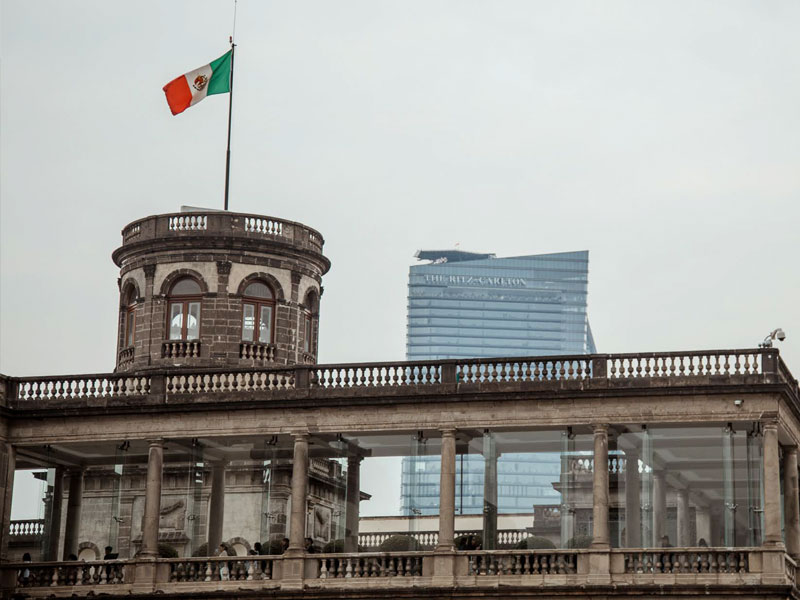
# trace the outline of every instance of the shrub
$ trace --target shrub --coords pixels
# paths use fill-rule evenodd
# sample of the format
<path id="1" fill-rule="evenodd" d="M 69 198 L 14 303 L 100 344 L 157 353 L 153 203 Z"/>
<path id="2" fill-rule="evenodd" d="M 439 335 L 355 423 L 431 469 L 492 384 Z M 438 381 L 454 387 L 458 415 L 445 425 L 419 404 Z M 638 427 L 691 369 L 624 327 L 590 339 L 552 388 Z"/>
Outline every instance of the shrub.
<path id="1" fill-rule="evenodd" d="M 170 545 L 165 543 L 158 543 L 158 556 L 161 558 L 179 558 L 179 555 L 176 549 Z"/>
<path id="2" fill-rule="evenodd" d="M 569 539 L 567 543 L 567 547 L 571 549 L 578 549 L 589 548 L 594 538 L 590 535 L 578 535 Z"/>
<path id="3" fill-rule="evenodd" d="M 473 549 L 470 545 L 471 538 L 475 537 L 479 548 L 482 547 L 482 536 L 475 534 L 465 534 L 456 537 L 454 541 L 455 548 L 458 550 L 469 550 Z"/>
<path id="4" fill-rule="evenodd" d="M 521 540 L 515 545 L 515 549 L 556 549 L 556 545 L 550 540 L 546 538 L 538 536 L 530 536 Z"/>
<path id="5" fill-rule="evenodd" d="M 378 550 L 382 552 L 412 551 L 416 551 L 420 549 L 420 543 L 414 538 L 407 535 L 393 535 L 385 540 L 379 545 Z"/>

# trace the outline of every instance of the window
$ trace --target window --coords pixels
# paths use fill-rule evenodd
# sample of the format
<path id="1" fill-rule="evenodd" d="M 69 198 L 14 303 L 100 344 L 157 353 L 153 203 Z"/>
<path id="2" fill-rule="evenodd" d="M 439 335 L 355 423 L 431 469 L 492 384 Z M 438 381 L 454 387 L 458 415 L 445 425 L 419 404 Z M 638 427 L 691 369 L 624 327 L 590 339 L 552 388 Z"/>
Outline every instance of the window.
<path id="1" fill-rule="evenodd" d="M 316 293 L 312 290 L 307 293 L 304 304 L 302 313 L 303 323 L 303 351 L 310 354 L 314 353 L 314 336 L 316 323 L 317 309 L 317 298 Z"/>
<path id="2" fill-rule="evenodd" d="M 134 286 L 129 285 L 124 296 L 123 303 L 123 348 L 133 347 L 135 339 L 135 319 L 136 297 L 136 291 Z"/>
<path id="3" fill-rule="evenodd" d="M 185 276 L 174 283 L 170 291 L 168 308 L 169 322 L 169 340 L 195 340 L 199 338 L 201 291 L 200 286 L 196 280 Z"/>
<path id="4" fill-rule="evenodd" d="M 245 341 L 269 344 L 273 342 L 273 325 L 275 304 L 274 295 L 271 289 L 267 284 L 260 281 L 254 281 L 247 285 L 244 291 L 243 296 L 242 340 Z"/>

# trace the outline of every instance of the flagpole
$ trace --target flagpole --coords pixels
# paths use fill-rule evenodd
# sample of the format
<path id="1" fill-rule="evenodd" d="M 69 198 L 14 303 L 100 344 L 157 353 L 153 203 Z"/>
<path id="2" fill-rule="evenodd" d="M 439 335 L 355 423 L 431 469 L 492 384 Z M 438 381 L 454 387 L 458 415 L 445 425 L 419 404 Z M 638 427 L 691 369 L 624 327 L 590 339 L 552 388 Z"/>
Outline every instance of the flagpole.
<path id="1" fill-rule="evenodd" d="M 233 82 L 235 45 L 233 41 L 233 35 L 230 39 L 231 47 L 231 60 L 230 83 L 229 108 L 227 141 L 226 164 L 224 203 L 224 210 L 228 211 L 230 170 L 231 144 L 232 101 L 233 97 Z"/>

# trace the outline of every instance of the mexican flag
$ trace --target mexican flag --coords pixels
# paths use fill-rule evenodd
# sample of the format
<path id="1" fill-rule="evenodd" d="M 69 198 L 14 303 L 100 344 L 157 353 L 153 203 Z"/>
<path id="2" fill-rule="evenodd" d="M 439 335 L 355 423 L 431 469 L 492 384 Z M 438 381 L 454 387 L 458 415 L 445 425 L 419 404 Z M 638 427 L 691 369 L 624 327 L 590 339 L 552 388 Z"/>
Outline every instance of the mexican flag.
<path id="1" fill-rule="evenodd" d="M 176 78 L 163 87 L 172 114 L 176 115 L 210 95 L 230 92 L 232 50 L 208 64 L 186 73 Z"/>

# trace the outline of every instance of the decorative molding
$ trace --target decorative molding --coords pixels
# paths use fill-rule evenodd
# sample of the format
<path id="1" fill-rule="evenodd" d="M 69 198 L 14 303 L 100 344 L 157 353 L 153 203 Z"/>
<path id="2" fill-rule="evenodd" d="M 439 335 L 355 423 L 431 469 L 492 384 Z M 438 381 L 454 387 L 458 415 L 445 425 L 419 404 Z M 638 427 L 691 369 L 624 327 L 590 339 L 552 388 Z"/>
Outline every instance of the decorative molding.
<path id="1" fill-rule="evenodd" d="M 223 275 L 229 275 L 232 267 L 232 263 L 228 261 L 217 261 L 217 270 L 218 274 Z"/>
<path id="2" fill-rule="evenodd" d="M 156 265 L 154 264 L 147 264 L 143 266 L 144 273 L 146 278 L 151 279 L 154 277 L 156 270 Z"/>

